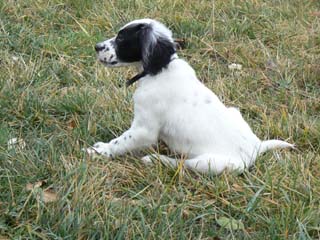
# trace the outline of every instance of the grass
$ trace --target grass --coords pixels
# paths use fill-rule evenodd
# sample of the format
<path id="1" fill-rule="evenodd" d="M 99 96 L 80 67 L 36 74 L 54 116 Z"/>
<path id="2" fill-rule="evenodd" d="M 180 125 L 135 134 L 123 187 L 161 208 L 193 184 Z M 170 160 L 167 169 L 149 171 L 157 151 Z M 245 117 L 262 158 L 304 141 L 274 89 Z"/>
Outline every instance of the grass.
<path id="1" fill-rule="evenodd" d="M 157 1 L 55 0 L 50 1 L 32 0 L 20 1 L 9 0 L 0 2 L 0 108 L 0 239 L 234 239 L 320 239 L 320 233 L 320 51 L 320 5 L 318 1 L 299 0 L 251 1 L 216 0 L 214 5 L 212 1 L 161 0 Z M 204 176 L 188 172 L 174 171 L 159 164 L 146 168 L 136 157 L 126 156 L 112 161 L 101 158 L 90 160 L 81 152 L 81 148 L 101 140 L 108 141 L 129 127 L 132 116 L 132 88 L 124 89 L 124 81 L 133 75 L 133 69 L 107 69 L 96 63 L 93 47 L 95 43 L 113 35 L 121 25 L 131 20 L 144 17 L 156 18 L 171 27 L 176 37 L 185 40 L 185 47 L 178 54 L 192 64 L 201 80 L 228 105 L 238 106 L 246 119 L 260 138 L 284 138 L 297 145 L 298 151 L 283 151 L 279 154 L 268 153 L 258 159 L 254 168 L 240 176 L 225 173 L 218 177 Z M 222 217 L 243 223 L 243 228 L 229 229 L 218 224 Z M 14 137 L 24 139 L 26 147 L 8 149 L 7 142 Z M 56 192 L 59 200 L 47 203 L 43 197 L 46 189 Z M 26 184 L 45 180 L 43 186 L 30 192 L 26 190 Z M 228 66 L 231 62 L 244 65 L 241 72 L 229 71 Z M 159 145 L 156 149 L 164 152 L 166 147 Z"/>

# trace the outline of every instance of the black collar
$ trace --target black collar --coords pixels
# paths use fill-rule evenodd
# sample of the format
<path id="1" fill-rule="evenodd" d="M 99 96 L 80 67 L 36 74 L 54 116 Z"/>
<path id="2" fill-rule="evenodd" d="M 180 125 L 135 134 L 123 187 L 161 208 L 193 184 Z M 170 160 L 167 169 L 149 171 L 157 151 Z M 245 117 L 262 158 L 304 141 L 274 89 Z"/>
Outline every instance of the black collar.
<path id="1" fill-rule="evenodd" d="M 142 78 L 147 75 L 147 72 L 146 71 L 142 71 L 142 72 L 136 75 L 132 78 L 126 81 L 126 87 L 128 87 L 133 84 L 133 83 L 137 81 L 141 78 Z"/>
<path id="2" fill-rule="evenodd" d="M 144 69 L 141 73 L 139 73 L 130 79 L 126 81 L 126 87 L 128 87 L 140 79 L 144 77 L 148 74 Z M 179 58 L 175 55 L 174 54 L 171 58 L 170 62 L 176 59 L 177 59 Z"/>

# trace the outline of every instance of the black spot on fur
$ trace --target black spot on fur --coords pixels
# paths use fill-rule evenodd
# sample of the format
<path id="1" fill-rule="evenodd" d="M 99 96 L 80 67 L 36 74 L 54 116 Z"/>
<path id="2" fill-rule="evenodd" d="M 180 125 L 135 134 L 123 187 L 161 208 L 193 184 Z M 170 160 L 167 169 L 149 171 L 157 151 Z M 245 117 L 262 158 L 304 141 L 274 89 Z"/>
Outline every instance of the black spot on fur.
<path id="1" fill-rule="evenodd" d="M 210 104 L 211 103 L 211 99 L 207 98 L 206 100 L 205 98 L 205 104 Z"/>

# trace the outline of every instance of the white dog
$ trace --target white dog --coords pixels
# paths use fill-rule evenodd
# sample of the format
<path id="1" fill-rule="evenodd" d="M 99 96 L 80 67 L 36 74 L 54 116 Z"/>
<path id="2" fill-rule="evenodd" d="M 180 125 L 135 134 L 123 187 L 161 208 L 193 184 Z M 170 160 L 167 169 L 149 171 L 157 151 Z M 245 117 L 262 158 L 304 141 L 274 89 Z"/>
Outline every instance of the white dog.
<path id="1" fill-rule="evenodd" d="M 192 170 L 204 173 L 219 174 L 225 170 L 235 170 L 240 172 L 253 165 L 257 156 L 270 149 L 292 147 L 293 145 L 283 141 L 277 140 L 262 141 L 254 134 L 237 109 L 232 107 L 226 107 L 211 90 L 206 87 L 198 80 L 194 71 L 189 64 L 177 56 L 171 31 L 162 24 L 154 20 L 148 19 L 142 19 L 130 22 L 121 28 L 117 36 L 95 45 L 99 61 L 108 67 L 114 67 L 132 65 L 140 66 L 141 72 L 127 82 L 127 86 L 138 80 L 137 88 L 134 94 L 134 117 L 131 127 L 119 137 L 114 139 L 108 143 L 98 142 L 86 151 L 90 154 L 98 153 L 111 158 L 131 151 L 144 149 L 156 144 L 159 138 L 164 141 L 172 151 L 188 156 L 183 165 Z M 175 167 L 178 163 L 176 159 L 161 155 L 150 155 L 141 159 L 145 162 L 150 164 L 155 156 L 165 163 Z"/>

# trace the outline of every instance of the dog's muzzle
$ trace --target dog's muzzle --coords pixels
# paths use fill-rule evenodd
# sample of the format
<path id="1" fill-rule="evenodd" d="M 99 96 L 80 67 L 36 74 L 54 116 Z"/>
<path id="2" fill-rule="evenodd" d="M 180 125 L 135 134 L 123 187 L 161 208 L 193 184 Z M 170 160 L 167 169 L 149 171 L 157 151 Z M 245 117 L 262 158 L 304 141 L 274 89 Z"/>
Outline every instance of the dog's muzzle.
<path id="1" fill-rule="evenodd" d="M 98 60 L 106 66 L 109 67 L 115 67 L 119 65 L 119 62 L 117 58 L 113 44 L 114 39 L 110 39 L 103 42 L 96 44 L 95 47 L 94 47 L 97 54 L 97 56 Z"/>

